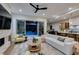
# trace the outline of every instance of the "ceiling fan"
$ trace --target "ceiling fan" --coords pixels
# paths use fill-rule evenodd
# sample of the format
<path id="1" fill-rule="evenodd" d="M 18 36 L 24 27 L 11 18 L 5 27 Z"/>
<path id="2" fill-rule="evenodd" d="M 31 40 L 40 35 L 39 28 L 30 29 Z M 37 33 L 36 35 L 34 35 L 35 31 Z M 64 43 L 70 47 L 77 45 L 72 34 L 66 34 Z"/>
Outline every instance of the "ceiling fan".
<path id="1" fill-rule="evenodd" d="M 47 8 L 48 7 L 39 8 L 39 5 L 36 5 L 36 6 L 31 3 L 29 3 L 30 5 L 36 9 L 34 13 L 37 13 L 38 10 L 46 10 Z"/>

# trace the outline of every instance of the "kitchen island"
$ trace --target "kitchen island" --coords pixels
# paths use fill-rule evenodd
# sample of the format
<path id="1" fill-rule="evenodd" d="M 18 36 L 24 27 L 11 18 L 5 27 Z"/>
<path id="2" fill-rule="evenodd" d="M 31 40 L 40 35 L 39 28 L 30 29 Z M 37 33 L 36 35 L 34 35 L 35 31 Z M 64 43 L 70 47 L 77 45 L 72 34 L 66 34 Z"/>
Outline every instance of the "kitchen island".
<path id="1" fill-rule="evenodd" d="M 67 32 L 63 32 L 59 31 L 61 32 L 55 31 L 53 32 L 55 33 L 50 32 L 49 34 L 52 34 L 62 36 L 73 38 L 74 38 L 74 40 L 79 42 L 79 33 L 75 33 Z"/>

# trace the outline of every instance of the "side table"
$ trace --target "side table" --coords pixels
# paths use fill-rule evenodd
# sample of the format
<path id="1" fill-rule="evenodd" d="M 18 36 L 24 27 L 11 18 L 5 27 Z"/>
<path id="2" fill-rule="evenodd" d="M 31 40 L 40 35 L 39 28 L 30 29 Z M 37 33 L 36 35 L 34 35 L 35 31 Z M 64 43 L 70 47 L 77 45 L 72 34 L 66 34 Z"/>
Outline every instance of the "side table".
<path id="1" fill-rule="evenodd" d="M 75 55 L 79 55 L 79 44 L 75 44 L 77 45 L 74 45 L 74 53 Z"/>

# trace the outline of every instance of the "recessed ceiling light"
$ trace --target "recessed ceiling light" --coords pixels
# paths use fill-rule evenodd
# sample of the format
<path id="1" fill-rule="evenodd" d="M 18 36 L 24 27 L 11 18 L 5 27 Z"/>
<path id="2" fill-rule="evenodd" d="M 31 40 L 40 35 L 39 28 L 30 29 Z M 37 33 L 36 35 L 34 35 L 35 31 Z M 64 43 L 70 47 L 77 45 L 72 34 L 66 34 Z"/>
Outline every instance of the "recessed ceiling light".
<path id="1" fill-rule="evenodd" d="M 36 15 L 36 13 L 33 14 Z"/>
<path id="2" fill-rule="evenodd" d="M 56 16 L 56 18 L 59 18 L 61 16 Z"/>
<path id="3" fill-rule="evenodd" d="M 55 15 L 52 16 L 57 19 L 58 18 L 61 16 Z"/>
<path id="4" fill-rule="evenodd" d="M 69 22 L 70 25 L 72 25 L 72 22 Z"/>
<path id="5" fill-rule="evenodd" d="M 45 14 L 46 13 L 43 13 L 43 17 Z"/>
<path id="6" fill-rule="evenodd" d="M 66 19 L 66 17 L 63 18 Z"/>
<path id="7" fill-rule="evenodd" d="M 69 11 L 73 9 L 74 8 L 69 7 L 71 8 L 68 8 Z"/>
<path id="8" fill-rule="evenodd" d="M 22 12 L 22 9 L 19 9 L 19 12 Z"/>

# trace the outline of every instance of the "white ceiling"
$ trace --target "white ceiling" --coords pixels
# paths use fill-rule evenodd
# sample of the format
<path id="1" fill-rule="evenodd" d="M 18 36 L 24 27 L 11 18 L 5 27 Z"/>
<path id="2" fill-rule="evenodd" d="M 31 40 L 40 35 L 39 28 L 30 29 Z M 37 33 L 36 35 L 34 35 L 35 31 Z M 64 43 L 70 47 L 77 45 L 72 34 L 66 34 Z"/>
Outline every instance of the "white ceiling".
<path id="1" fill-rule="evenodd" d="M 29 3 L 8 3 L 10 4 L 6 4 L 10 7 L 11 12 L 15 14 L 27 15 L 32 16 L 37 16 L 46 17 L 51 23 L 51 21 L 54 22 L 59 20 L 55 18 L 63 15 L 69 12 L 78 8 L 79 8 L 79 3 L 33 3 L 34 5 L 38 5 L 36 4 L 41 5 L 38 7 L 48 7 L 48 9 L 46 10 L 42 10 L 37 12 L 36 14 L 34 13 L 35 9 L 31 6 L 30 7 Z M 70 7 L 70 11 L 69 9 Z M 21 12 L 20 13 L 20 11 L 21 11 Z M 45 14 L 45 15 L 44 16 L 44 14 Z M 66 19 L 66 16 L 65 17 Z"/>

